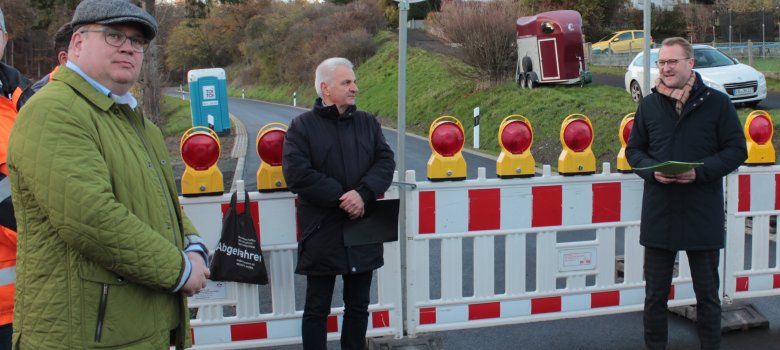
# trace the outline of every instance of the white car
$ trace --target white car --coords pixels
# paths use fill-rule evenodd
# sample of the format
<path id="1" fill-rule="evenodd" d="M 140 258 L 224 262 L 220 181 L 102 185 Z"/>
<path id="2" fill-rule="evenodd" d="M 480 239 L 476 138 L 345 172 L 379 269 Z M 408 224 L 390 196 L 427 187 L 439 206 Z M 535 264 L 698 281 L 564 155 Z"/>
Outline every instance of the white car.
<path id="1" fill-rule="evenodd" d="M 695 62 L 694 70 L 700 74 L 705 84 L 710 87 L 727 94 L 735 104 L 743 104 L 753 107 L 767 97 L 766 79 L 762 73 L 747 65 L 741 63 L 722 52 L 710 46 L 704 45 L 693 45 Z M 642 91 L 644 77 L 643 70 L 643 53 L 639 53 L 628 66 L 625 76 L 625 87 L 635 102 L 639 102 L 643 97 L 649 95 L 652 91 Z M 651 49 L 651 89 L 659 75 L 659 71 L 656 65 L 659 48 Z"/>

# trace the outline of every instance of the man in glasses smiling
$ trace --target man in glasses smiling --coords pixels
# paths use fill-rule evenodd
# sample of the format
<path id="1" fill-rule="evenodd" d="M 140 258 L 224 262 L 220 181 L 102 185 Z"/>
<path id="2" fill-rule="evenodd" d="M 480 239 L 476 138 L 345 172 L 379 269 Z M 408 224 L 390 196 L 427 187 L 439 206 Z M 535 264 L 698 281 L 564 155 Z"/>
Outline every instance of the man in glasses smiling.
<path id="1" fill-rule="evenodd" d="M 138 79 L 145 51 L 157 32 L 157 21 L 145 11 L 125 0 L 85 0 L 78 5 L 71 22 L 73 30 L 68 51 L 68 61 L 52 76 L 52 80 L 30 99 L 18 116 L 9 144 L 9 163 L 12 197 L 15 204 L 19 234 L 17 280 L 13 342 L 16 348 L 31 349 L 162 349 L 172 345 L 180 349 L 191 346 L 187 298 L 205 287 L 209 276 L 206 249 L 193 226 L 181 209 L 168 153 L 159 128 L 144 118 L 130 89 Z"/>
<path id="2" fill-rule="evenodd" d="M 725 224 L 722 178 L 737 168 L 747 158 L 746 141 L 735 109 L 728 96 L 705 85 L 699 74 L 694 71 L 693 48 L 684 38 L 674 37 L 663 41 L 658 60 L 659 76 L 652 94 L 641 100 L 627 147 L 626 154 L 632 168 L 647 168 L 666 161 L 702 163 L 702 165 L 681 173 L 666 173 L 649 169 L 635 171 L 644 181 L 644 186 L 640 233 L 640 243 L 645 247 L 644 272 L 646 285 L 644 315 L 645 344 L 647 349 L 665 349 L 667 344 L 667 305 L 676 257 L 679 251 L 685 251 L 689 262 L 694 291 L 696 296 L 697 328 L 702 349 L 717 349 L 720 343 L 721 313 L 718 270 L 720 251 L 724 246 Z"/>

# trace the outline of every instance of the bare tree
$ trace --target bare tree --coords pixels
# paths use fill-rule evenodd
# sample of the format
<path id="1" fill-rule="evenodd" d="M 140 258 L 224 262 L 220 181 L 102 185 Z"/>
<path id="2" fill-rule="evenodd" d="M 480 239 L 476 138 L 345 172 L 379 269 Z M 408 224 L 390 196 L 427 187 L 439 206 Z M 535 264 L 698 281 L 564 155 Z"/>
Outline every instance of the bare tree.
<path id="1" fill-rule="evenodd" d="M 158 125 L 162 122 L 162 117 L 160 111 L 160 99 L 161 95 L 160 80 L 160 73 L 158 59 L 158 50 L 156 45 L 150 45 L 148 49 L 145 53 L 145 61 L 142 67 L 141 88 L 142 97 L 141 106 L 143 112 L 145 116 Z M 155 16 L 155 0 L 144 0 L 144 8 L 153 16 Z"/>
<path id="2" fill-rule="evenodd" d="M 503 0 L 491 2 L 455 2 L 443 7 L 441 12 L 430 17 L 429 23 L 433 30 L 450 43 L 461 47 L 464 62 L 475 68 L 475 71 L 459 71 L 459 73 L 481 80 L 484 85 L 491 85 L 500 83 L 511 76 L 516 59 L 516 53 L 514 48 L 515 38 L 515 22 L 520 12 L 512 2 Z"/>

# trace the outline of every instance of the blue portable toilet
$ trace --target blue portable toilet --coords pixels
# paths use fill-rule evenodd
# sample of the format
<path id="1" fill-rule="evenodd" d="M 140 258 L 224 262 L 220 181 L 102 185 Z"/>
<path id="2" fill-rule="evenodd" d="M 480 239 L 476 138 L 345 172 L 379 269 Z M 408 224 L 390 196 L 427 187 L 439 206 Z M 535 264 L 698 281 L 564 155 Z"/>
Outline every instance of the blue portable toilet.
<path id="1" fill-rule="evenodd" d="M 211 128 L 218 134 L 225 134 L 230 132 L 230 124 L 228 110 L 228 105 L 226 75 L 224 69 L 220 68 L 204 69 L 190 70 L 188 73 L 188 81 L 190 93 L 192 120 L 193 127 L 198 126 L 202 126 Z"/>

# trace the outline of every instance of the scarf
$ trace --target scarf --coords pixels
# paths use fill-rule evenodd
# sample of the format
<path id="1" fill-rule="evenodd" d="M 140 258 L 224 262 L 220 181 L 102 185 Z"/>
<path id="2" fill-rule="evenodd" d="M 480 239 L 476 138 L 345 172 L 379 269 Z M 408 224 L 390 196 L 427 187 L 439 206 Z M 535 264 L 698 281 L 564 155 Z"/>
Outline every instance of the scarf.
<path id="1" fill-rule="evenodd" d="M 673 88 L 666 86 L 663 82 L 661 78 L 658 78 L 656 82 L 656 88 L 657 92 L 670 98 L 676 101 L 675 106 L 676 111 L 678 115 L 681 115 L 683 108 L 689 97 L 696 79 L 696 74 L 692 71 L 691 76 L 682 88 Z"/>

